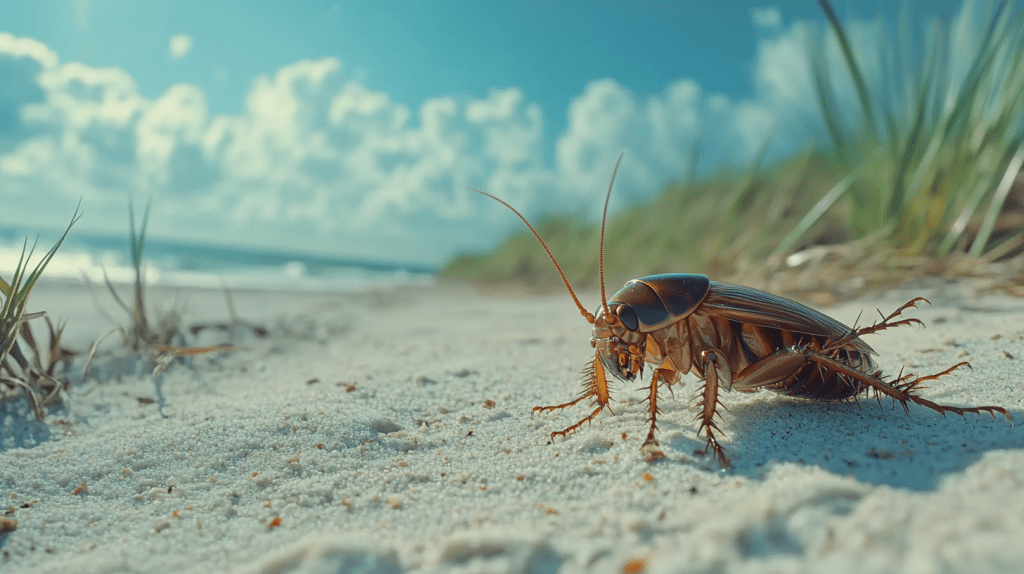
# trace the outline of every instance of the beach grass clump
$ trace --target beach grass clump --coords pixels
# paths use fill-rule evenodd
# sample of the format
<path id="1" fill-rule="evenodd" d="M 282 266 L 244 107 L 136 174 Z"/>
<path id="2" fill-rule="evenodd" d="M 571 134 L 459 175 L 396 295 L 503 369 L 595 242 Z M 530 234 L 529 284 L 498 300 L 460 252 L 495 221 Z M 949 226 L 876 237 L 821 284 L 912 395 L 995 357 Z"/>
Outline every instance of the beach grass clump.
<path id="1" fill-rule="evenodd" d="M 671 272 L 694 272 L 725 277 L 757 261 L 764 261 L 772 250 L 817 202 L 822 188 L 827 188 L 841 172 L 838 165 L 820 150 L 809 148 L 794 156 L 769 167 L 752 166 L 740 172 L 723 170 L 710 177 L 689 179 L 668 186 L 650 203 L 629 206 L 609 218 L 605 235 L 605 269 L 609 285 L 644 275 Z M 439 273 L 443 279 L 471 281 L 483 284 L 521 283 L 545 290 L 561 284 L 549 261 L 530 233 L 516 233 L 490 253 L 458 255 Z M 599 224 L 569 214 L 540 219 L 536 227 L 574 285 L 595 286 L 599 278 L 598 262 Z M 849 239 L 843 229 L 844 209 L 833 209 L 810 224 L 807 234 L 819 241 L 843 242 Z"/>
<path id="2" fill-rule="evenodd" d="M 933 21 L 927 29 L 921 52 L 913 50 L 914 31 L 905 16 L 892 35 L 881 24 L 875 36 L 880 40 L 875 54 L 857 53 L 829 0 L 819 0 L 828 20 L 831 33 L 810 40 L 808 51 L 822 119 L 830 134 L 835 160 L 844 175 L 841 183 L 822 199 L 775 249 L 778 254 L 800 246 L 807 229 L 841 197 L 850 213 L 847 233 L 852 239 L 880 233 L 904 256 L 966 256 L 992 262 L 1024 249 L 1024 187 L 1019 177 L 1024 159 L 1024 13 L 1005 1 L 992 5 L 990 13 L 977 9 L 970 15 L 981 18 L 985 27 L 974 45 L 963 45 L 971 31 Z M 853 118 L 843 117 L 840 92 L 843 78 L 854 85 L 857 104 Z M 828 64 L 829 42 L 838 45 L 843 65 L 838 70 Z M 863 71 L 872 59 L 878 72 L 871 83 Z M 960 27 L 969 26 L 970 18 L 962 18 Z M 966 73 L 957 72 L 966 63 Z"/>
<path id="3" fill-rule="evenodd" d="M 115 328 L 111 333 L 121 332 L 123 345 L 138 360 L 146 362 L 152 366 L 154 376 L 159 375 L 176 359 L 204 354 L 229 351 L 239 349 L 233 345 L 199 346 L 188 346 L 181 324 L 181 314 L 175 310 L 164 312 L 155 321 L 151 320 L 146 308 L 145 250 L 146 234 L 152 202 L 147 200 L 140 226 L 136 226 L 134 205 L 129 201 L 130 258 L 134 274 L 131 306 L 126 303 L 106 276 L 105 284 L 116 302 L 130 318 L 129 326 Z M 237 319 L 229 294 L 227 294 L 229 308 L 232 315 L 232 323 L 251 328 L 259 336 L 266 336 L 266 330 L 257 326 L 252 326 Z M 103 339 L 99 339 L 90 350 L 86 368 L 87 372 Z M 208 326 L 203 325 L 191 329 L 193 337 Z"/>
<path id="4" fill-rule="evenodd" d="M 134 205 L 129 201 L 130 243 L 130 258 L 134 273 L 134 280 L 131 305 L 126 304 L 107 277 L 105 277 L 106 286 L 117 303 L 131 318 L 127 329 L 121 329 L 124 345 L 134 352 L 142 352 L 155 346 L 168 346 L 181 339 L 180 320 L 178 313 L 166 313 L 155 323 L 149 320 L 146 308 L 146 290 L 144 256 L 145 240 L 151 205 L 151 201 L 147 201 L 140 227 L 136 229 Z"/>
<path id="5" fill-rule="evenodd" d="M 41 421 L 45 414 L 44 408 L 59 399 L 61 392 L 67 387 L 62 371 L 69 365 L 74 354 L 61 346 L 60 341 L 63 327 L 55 328 L 44 312 L 28 313 L 26 309 L 29 297 L 38 280 L 73 226 L 82 215 L 77 209 L 71 221 L 56 244 L 32 267 L 31 263 L 34 247 L 29 249 L 26 240 L 20 257 L 9 282 L 0 275 L 0 295 L 4 299 L 0 309 L 0 401 L 5 403 L 27 398 L 34 416 Z M 28 324 L 31 320 L 45 318 L 49 333 L 49 342 L 44 348 Z"/>
<path id="6" fill-rule="evenodd" d="M 1005 0 L 983 15 L 985 30 L 973 37 L 964 30 L 973 20 L 963 15 L 956 24 L 930 23 L 920 42 L 904 11 L 895 30 L 878 20 L 875 36 L 878 45 L 858 51 L 829 0 L 819 0 L 829 25 L 807 34 L 807 55 L 825 140 L 773 165 L 761 165 L 769 141 L 744 170 L 721 170 L 707 177 L 688 176 L 666 188 L 650 203 L 626 208 L 610 218 L 605 239 L 605 268 L 611 282 L 659 272 L 699 272 L 788 291 L 799 283 L 834 288 L 838 273 L 861 279 L 858 284 L 892 282 L 915 274 L 982 273 L 1010 260 L 1010 269 L 1024 269 L 1024 183 L 1020 177 L 1024 156 L 1024 14 Z M 488 254 L 458 255 L 440 272 L 443 278 L 488 283 L 517 282 L 550 287 L 559 284 L 545 256 L 529 233 L 520 232 Z M 598 224 L 565 215 L 544 219 L 536 225 L 574 284 L 596 286 Z M 793 275 L 809 262 L 819 264 L 814 274 Z M 974 19 L 982 10 L 965 5 Z"/>

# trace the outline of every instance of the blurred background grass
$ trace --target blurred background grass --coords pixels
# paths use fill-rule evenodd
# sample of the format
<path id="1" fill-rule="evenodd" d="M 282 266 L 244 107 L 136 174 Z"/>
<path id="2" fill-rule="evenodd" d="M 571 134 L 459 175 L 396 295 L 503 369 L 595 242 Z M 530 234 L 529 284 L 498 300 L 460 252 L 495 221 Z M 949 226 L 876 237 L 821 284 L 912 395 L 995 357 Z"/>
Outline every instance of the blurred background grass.
<path id="1" fill-rule="evenodd" d="M 611 291 L 630 278 L 665 272 L 698 272 L 782 293 L 799 294 L 821 303 L 924 275 L 985 276 L 1014 292 L 1024 286 L 1024 179 L 1024 19 L 1018 6 L 1006 0 L 992 5 L 985 34 L 971 48 L 967 74 L 955 74 L 951 40 L 955 35 L 947 23 L 933 22 L 924 31 L 924 45 L 914 45 L 915 32 L 906 16 L 894 24 L 876 21 L 882 45 L 872 54 L 857 53 L 829 0 L 818 0 L 830 26 L 808 34 L 806 52 L 813 75 L 820 118 L 831 142 L 811 147 L 775 164 L 764 166 L 759 156 L 745 170 L 721 170 L 707 177 L 695 177 L 693 168 L 649 203 L 623 209 L 610 218 L 605 240 L 605 265 Z M 487 254 L 460 254 L 441 271 L 441 278 L 490 284 L 514 282 L 549 289 L 561 282 L 536 240 L 524 229 Z M 555 216 L 535 223 L 574 285 L 596 287 L 599 224 L 569 216 Z M 856 109 L 841 105 L 837 86 L 852 86 Z M 882 69 L 880 80 L 869 83 L 862 71 L 867 63 Z M 824 55 L 830 46 L 840 48 L 843 65 L 838 67 Z M 601 190 L 594 190 L 594 203 L 601 201 Z"/>

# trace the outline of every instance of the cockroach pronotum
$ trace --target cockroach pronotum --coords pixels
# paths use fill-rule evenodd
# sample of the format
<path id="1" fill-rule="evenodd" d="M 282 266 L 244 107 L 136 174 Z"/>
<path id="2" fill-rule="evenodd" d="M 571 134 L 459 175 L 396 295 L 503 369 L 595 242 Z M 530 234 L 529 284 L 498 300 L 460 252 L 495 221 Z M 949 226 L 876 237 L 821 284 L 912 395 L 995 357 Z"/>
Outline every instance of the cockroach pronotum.
<path id="1" fill-rule="evenodd" d="M 720 389 L 750 392 L 766 389 L 780 394 L 807 399 L 837 401 L 872 392 L 899 402 L 909 415 L 909 401 L 942 413 L 1002 414 L 1012 423 L 1012 416 L 1002 406 L 960 407 L 941 405 L 916 395 L 925 381 L 934 380 L 968 364 L 963 361 L 937 374 L 925 376 L 906 374 L 886 381 L 871 355 L 876 353 L 860 337 L 894 327 L 922 323 L 918 318 L 898 319 L 904 311 L 926 300 L 918 296 L 870 327 L 853 328 L 799 303 L 758 289 L 711 280 L 700 274 L 660 274 L 631 280 L 609 300 L 604 290 L 603 245 L 608 204 L 618 167 L 617 162 L 605 200 L 599 247 L 599 270 L 602 302 L 595 316 L 583 307 L 553 254 L 527 219 L 508 203 L 486 192 L 474 190 L 503 204 L 524 222 L 549 256 L 580 312 L 593 327 L 592 346 L 596 357 L 583 370 L 583 391 L 578 398 L 562 404 L 533 408 L 534 413 L 565 409 L 592 398 L 593 411 L 578 422 L 550 436 L 563 438 L 593 420 L 610 402 L 607 372 L 626 382 L 643 375 L 645 362 L 654 366 L 646 397 L 650 428 L 642 447 L 649 459 L 663 457 L 656 438 L 659 386 L 677 384 L 681 374 L 692 372 L 703 381 L 697 399 L 698 436 L 704 431 L 707 445 L 698 455 L 713 451 L 722 465 L 730 464 L 714 433 L 722 433 L 716 422 Z"/>

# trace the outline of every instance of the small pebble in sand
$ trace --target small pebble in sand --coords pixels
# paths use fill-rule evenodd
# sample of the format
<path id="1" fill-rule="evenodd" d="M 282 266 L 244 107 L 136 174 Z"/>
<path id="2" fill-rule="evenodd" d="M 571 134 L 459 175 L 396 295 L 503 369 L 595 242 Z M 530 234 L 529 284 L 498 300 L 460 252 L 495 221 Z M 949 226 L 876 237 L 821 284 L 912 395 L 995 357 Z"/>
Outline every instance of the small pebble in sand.
<path id="1" fill-rule="evenodd" d="M 18 522 L 16 519 L 7 517 L 0 517 L 0 534 L 5 534 L 16 531 L 18 527 Z"/>

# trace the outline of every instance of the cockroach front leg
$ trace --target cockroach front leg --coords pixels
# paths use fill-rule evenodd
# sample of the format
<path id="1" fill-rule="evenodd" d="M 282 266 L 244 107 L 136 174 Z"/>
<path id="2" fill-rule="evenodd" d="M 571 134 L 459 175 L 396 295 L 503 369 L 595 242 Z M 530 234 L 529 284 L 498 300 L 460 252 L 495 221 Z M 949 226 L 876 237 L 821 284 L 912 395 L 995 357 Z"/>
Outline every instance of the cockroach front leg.
<path id="1" fill-rule="evenodd" d="M 657 458 L 665 457 L 659 447 L 660 446 L 655 436 L 657 429 L 657 415 L 661 412 L 657 402 L 657 397 L 658 389 L 661 384 L 670 385 L 678 379 L 678 371 L 670 368 L 659 368 L 654 370 L 651 380 L 649 389 L 648 400 L 650 424 L 649 433 L 641 448 L 646 454 L 648 462 Z"/>
<path id="2" fill-rule="evenodd" d="M 551 432 L 552 440 L 557 436 L 564 438 L 576 431 L 585 423 L 589 423 L 603 410 L 609 406 L 610 398 L 604 366 L 596 356 L 595 360 L 587 365 L 583 372 L 584 390 L 579 397 L 572 401 L 558 405 L 532 408 L 533 413 L 541 413 L 556 410 L 561 410 L 573 406 L 586 399 L 593 398 L 592 404 L 596 407 L 590 414 L 575 424 L 560 431 Z"/>
<path id="3" fill-rule="evenodd" d="M 730 367 L 725 360 L 725 355 L 720 351 L 713 349 L 702 352 L 703 368 L 705 377 L 697 405 L 699 411 L 696 418 L 701 420 L 698 430 L 698 435 L 704 430 L 707 438 L 707 445 L 705 449 L 695 453 L 703 455 L 710 451 L 714 452 L 720 463 L 724 466 L 729 466 L 730 462 L 724 454 L 724 450 L 717 441 L 713 431 L 722 432 L 714 419 L 717 414 L 719 387 L 723 384 L 729 391 L 732 387 L 732 373 Z"/>

